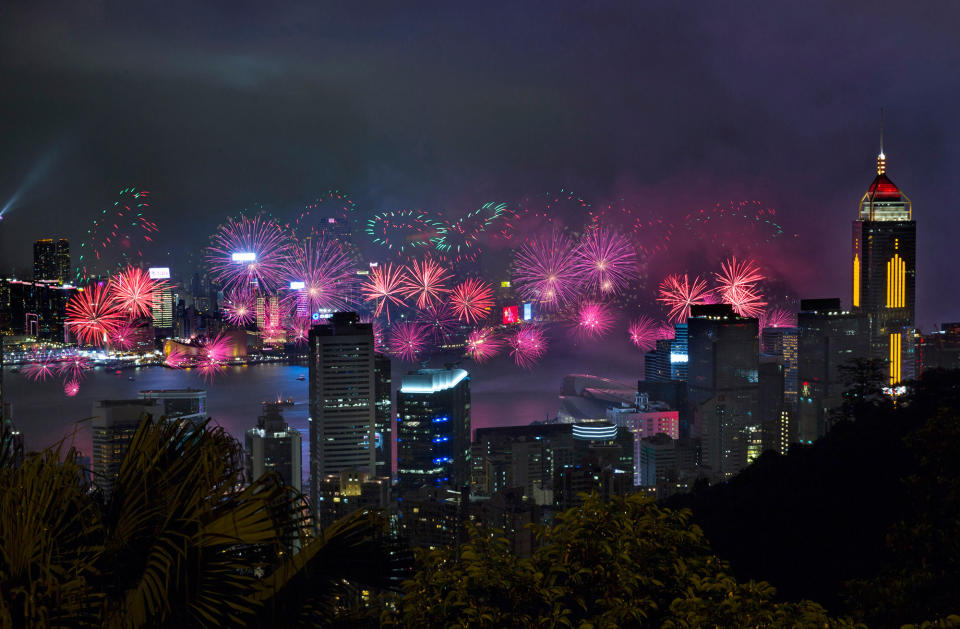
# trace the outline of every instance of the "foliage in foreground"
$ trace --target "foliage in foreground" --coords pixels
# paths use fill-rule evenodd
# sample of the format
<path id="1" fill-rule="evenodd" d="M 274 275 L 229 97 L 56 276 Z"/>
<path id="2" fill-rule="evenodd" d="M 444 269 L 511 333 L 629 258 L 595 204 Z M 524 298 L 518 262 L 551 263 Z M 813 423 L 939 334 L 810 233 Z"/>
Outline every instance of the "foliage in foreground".
<path id="1" fill-rule="evenodd" d="M 385 617 L 386 622 L 409 627 L 672 627 L 737 626 L 768 627 L 778 626 L 845 627 L 853 624 L 829 617 L 823 608 L 812 602 L 780 603 L 773 600 L 774 589 L 764 582 L 738 582 L 711 552 L 700 528 L 689 523 L 689 512 L 660 508 L 650 499 L 637 495 L 605 502 L 591 494 L 583 505 L 558 515 L 555 525 L 535 527 L 541 545 L 531 558 L 516 557 L 503 537 L 474 531 L 469 542 L 460 548 L 419 552 L 417 574 L 405 584 L 396 614 Z"/>
<path id="2" fill-rule="evenodd" d="M 21 466 L 0 468 L 0 627 L 67 627 L 218 626 L 315 624 L 316 615 L 330 612 L 345 578 L 375 586 L 389 585 L 396 569 L 383 515 L 362 511 L 340 522 L 312 541 L 305 534 L 303 498 L 268 474 L 242 490 L 241 452 L 237 443 L 221 428 L 145 421 L 134 436 L 110 496 L 106 500 L 83 479 L 76 452 L 52 449 L 27 457 Z M 290 557 L 293 544 L 303 544 L 302 551 Z"/>

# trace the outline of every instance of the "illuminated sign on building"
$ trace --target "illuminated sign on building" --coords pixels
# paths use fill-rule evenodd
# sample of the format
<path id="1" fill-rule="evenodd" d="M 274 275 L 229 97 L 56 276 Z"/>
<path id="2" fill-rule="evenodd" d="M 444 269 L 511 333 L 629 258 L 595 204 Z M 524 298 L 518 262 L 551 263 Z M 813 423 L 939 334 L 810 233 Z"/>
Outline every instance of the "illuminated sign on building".
<path id="1" fill-rule="evenodd" d="M 154 279 L 170 279 L 170 269 L 167 267 L 152 267 L 148 269 L 149 278 Z"/>
<path id="2" fill-rule="evenodd" d="M 533 319 L 532 306 L 532 302 L 527 302 L 523 304 L 523 321 L 529 321 Z"/>
<path id="3" fill-rule="evenodd" d="M 256 252 L 234 252 L 231 257 L 233 262 L 256 262 Z"/>
<path id="4" fill-rule="evenodd" d="M 292 290 L 301 290 L 305 289 L 305 281 L 291 281 L 289 287 Z"/>
<path id="5" fill-rule="evenodd" d="M 503 307 L 503 311 L 502 320 L 503 324 L 514 324 L 518 322 L 519 318 L 518 310 L 518 306 L 507 306 Z"/>

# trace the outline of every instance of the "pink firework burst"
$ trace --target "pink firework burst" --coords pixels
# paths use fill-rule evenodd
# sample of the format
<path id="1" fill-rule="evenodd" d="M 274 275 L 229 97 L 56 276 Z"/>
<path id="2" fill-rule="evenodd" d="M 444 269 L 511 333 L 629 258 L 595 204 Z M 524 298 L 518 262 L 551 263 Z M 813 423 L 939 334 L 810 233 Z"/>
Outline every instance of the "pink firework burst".
<path id="1" fill-rule="evenodd" d="M 148 273 L 137 267 L 128 266 L 126 269 L 111 279 L 111 290 L 118 307 L 130 317 L 146 317 L 151 316 L 154 305 L 158 302 L 161 290 L 167 286 L 165 281 L 151 279 Z"/>
<path id="2" fill-rule="evenodd" d="M 189 359 L 186 354 L 177 349 L 171 349 L 171 350 L 164 359 L 164 364 L 168 367 L 175 369 L 182 369 L 189 363 Z"/>
<path id="3" fill-rule="evenodd" d="M 137 338 L 136 338 L 139 328 L 136 324 L 135 320 L 128 319 L 119 323 L 108 335 L 109 344 L 115 348 L 124 351 L 128 351 L 135 346 Z"/>
<path id="4" fill-rule="evenodd" d="M 759 317 L 763 312 L 763 307 L 767 305 L 757 284 L 765 279 L 757 264 L 751 260 L 739 260 L 733 257 L 721 264 L 721 272 L 714 275 L 719 286 L 714 291 L 723 303 L 730 304 L 739 315 L 746 317 Z"/>
<path id="5" fill-rule="evenodd" d="M 614 322 L 613 314 L 607 305 L 600 302 L 587 300 L 580 303 L 574 314 L 574 321 L 576 328 L 576 333 L 583 338 L 598 338 L 610 331 Z"/>
<path id="6" fill-rule="evenodd" d="M 547 340 L 542 330 L 537 325 L 521 325 L 509 336 L 510 353 L 518 366 L 529 369 L 533 367 L 546 351 L 547 347 Z"/>
<path id="7" fill-rule="evenodd" d="M 362 287 L 362 291 L 365 301 L 374 301 L 376 305 L 374 315 L 378 317 L 385 311 L 388 322 L 390 321 L 390 304 L 401 307 L 406 305 L 401 297 L 402 267 L 395 267 L 391 264 L 373 268 Z"/>
<path id="8" fill-rule="evenodd" d="M 303 286 L 294 295 L 297 299 L 298 310 L 302 310 L 306 313 L 313 313 L 322 309 L 343 310 L 350 306 L 349 289 L 354 279 L 354 265 L 351 258 L 341 247 L 337 241 L 311 238 L 293 249 L 287 276 L 291 284 L 302 282 Z"/>
<path id="9" fill-rule="evenodd" d="M 212 384 L 213 381 L 216 375 L 223 373 L 225 370 L 225 366 L 220 362 L 205 356 L 199 359 L 196 363 L 197 369 L 205 382 Z"/>
<path id="10" fill-rule="evenodd" d="M 78 381 L 83 378 L 90 367 L 90 361 L 86 358 L 78 354 L 71 354 L 60 361 L 57 366 L 57 374 L 69 380 L 73 380 Z"/>
<path id="11" fill-rule="evenodd" d="M 706 281 L 697 276 L 691 281 L 686 273 L 682 275 L 670 275 L 662 281 L 659 287 L 659 296 L 657 300 L 664 304 L 668 309 L 668 320 L 672 323 L 684 323 L 689 317 L 691 305 L 705 304 L 709 293 Z"/>
<path id="12" fill-rule="evenodd" d="M 495 330 L 490 327 L 483 327 L 472 330 L 467 338 L 466 342 L 467 348 L 466 355 L 472 358 L 478 363 L 482 363 L 496 356 L 503 349 L 504 345 L 502 341 L 496 334 Z"/>
<path id="13" fill-rule="evenodd" d="M 64 383 L 64 394 L 69 397 L 73 397 L 77 395 L 80 389 L 79 384 L 77 380 L 69 380 Z"/>
<path id="14" fill-rule="evenodd" d="M 576 257 L 570 240 L 558 230 L 554 230 L 550 235 L 526 242 L 517 253 L 515 258 L 513 278 L 522 296 L 528 300 L 538 300 L 549 307 L 556 308 L 567 304 L 576 297 L 581 283 L 576 268 Z"/>
<path id="15" fill-rule="evenodd" d="M 273 220 L 258 216 L 251 219 L 242 216 L 238 219 L 230 219 L 211 236 L 211 243 L 206 252 L 210 268 L 225 290 L 243 289 L 254 283 L 266 291 L 278 288 L 287 271 L 290 242 L 289 235 Z"/>
<path id="16" fill-rule="evenodd" d="M 230 356 L 233 348 L 229 338 L 222 333 L 211 339 L 204 340 L 200 345 L 202 357 L 211 361 L 220 362 L 227 360 Z"/>
<path id="17" fill-rule="evenodd" d="M 253 293 L 247 290 L 240 290 L 227 293 L 223 308 L 223 314 L 225 319 L 231 324 L 242 328 L 255 320 L 255 302 Z"/>
<path id="18" fill-rule="evenodd" d="M 664 325 L 647 316 L 643 315 L 631 322 L 628 329 L 628 333 L 631 341 L 638 349 L 645 352 L 652 351 L 656 346 L 658 340 L 666 338 L 671 338 L 673 335 L 673 328 Z M 665 335 L 669 329 L 669 336 Z"/>
<path id="19" fill-rule="evenodd" d="M 116 302 L 108 287 L 99 284 L 89 286 L 71 297 L 66 306 L 66 325 L 82 343 L 101 347 L 106 337 L 124 321 L 125 315 Z"/>
<path id="20" fill-rule="evenodd" d="M 458 318 L 469 323 L 479 322 L 486 318 L 494 304 L 493 290 L 490 285 L 477 278 L 469 278 L 455 287 L 450 297 L 450 302 Z"/>
<path id="21" fill-rule="evenodd" d="M 425 309 L 440 301 L 445 293 L 449 293 L 450 289 L 444 284 L 453 276 L 439 264 L 428 257 L 421 261 L 415 260 L 407 268 L 400 289 L 403 296 L 409 299 L 416 297 L 416 304 L 419 309 Z"/>
<path id="22" fill-rule="evenodd" d="M 304 345 L 308 342 L 311 323 L 310 317 L 300 316 L 296 316 L 292 318 L 288 327 L 289 338 L 295 345 L 300 346 Z"/>
<path id="23" fill-rule="evenodd" d="M 458 321 L 454 311 L 447 303 L 438 303 L 420 311 L 417 318 L 429 332 L 434 342 L 438 345 L 442 345 L 446 343 L 448 339 L 458 328 Z"/>
<path id="24" fill-rule="evenodd" d="M 56 360 L 52 352 L 36 350 L 30 354 L 29 361 L 23 368 L 23 372 L 27 377 L 36 382 L 42 382 L 53 376 L 57 365 Z"/>
<path id="25" fill-rule="evenodd" d="M 420 354 L 427 347 L 428 330 L 419 324 L 411 322 L 403 322 L 392 325 L 390 332 L 390 344 L 391 352 L 395 357 L 408 362 L 415 362 Z"/>
<path id="26" fill-rule="evenodd" d="M 629 239 L 615 230 L 602 227 L 587 231 L 576 250 L 576 271 L 584 280 L 587 289 L 602 294 L 614 294 L 623 291 L 631 281 L 637 277 L 637 256 L 633 245 Z"/>
<path id="27" fill-rule="evenodd" d="M 797 325 L 796 316 L 790 311 L 781 307 L 775 307 L 767 310 L 763 313 L 760 323 L 761 329 L 772 328 L 794 327 Z"/>

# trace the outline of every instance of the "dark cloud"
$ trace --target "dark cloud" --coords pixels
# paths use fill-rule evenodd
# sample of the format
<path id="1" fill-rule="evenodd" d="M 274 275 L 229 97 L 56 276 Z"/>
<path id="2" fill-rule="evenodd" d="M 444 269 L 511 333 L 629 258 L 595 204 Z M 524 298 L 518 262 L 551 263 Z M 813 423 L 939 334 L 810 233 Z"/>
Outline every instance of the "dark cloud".
<path id="1" fill-rule="evenodd" d="M 565 187 L 599 203 L 626 195 L 672 216 L 732 199 L 756 199 L 776 209 L 788 232 L 801 236 L 785 253 L 798 270 L 795 284 L 806 293 L 847 295 L 849 222 L 872 174 L 880 106 L 887 110 L 887 148 L 891 176 L 912 197 L 919 226 L 920 317 L 924 324 L 960 317 L 960 303 L 946 256 L 960 236 L 952 185 L 959 166 L 956 69 L 960 54 L 953 35 L 960 11 L 955 3 L 849 2 L 642 2 L 493 2 L 467 8 L 461 3 L 292 3 L 96 2 L 41 2 L 7 3 L 0 11 L 0 198 L 5 204 L 49 153 L 57 156 L 42 183 L 25 191 L 0 227 L 0 269 L 25 264 L 32 239 L 55 231 L 79 240 L 94 213 L 128 185 L 150 188 L 167 238 L 180 244 L 198 241 L 228 214 L 257 201 L 281 204 L 303 200 L 332 186 L 348 190 L 362 208 L 467 207 L 488 199 L 515 200 L 532 193 Z"/>

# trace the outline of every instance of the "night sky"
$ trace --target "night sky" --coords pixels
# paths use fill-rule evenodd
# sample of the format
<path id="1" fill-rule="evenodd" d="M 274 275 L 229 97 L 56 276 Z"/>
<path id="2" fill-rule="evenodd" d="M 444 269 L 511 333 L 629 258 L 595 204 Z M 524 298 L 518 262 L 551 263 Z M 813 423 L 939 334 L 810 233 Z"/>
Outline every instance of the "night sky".
<path id="1" fill-rule="evenodd" d="M 347 190 L 364 211 L 410 207 L 453 211 L 548 190 L 571 189 L 595 203 L 624 196 L 670 216 L 728 200 L 755 199 L 778 210 L 778 220 L 797 238 L 789 253 L 801 296 L 849 296 L 850 222 L 875 170 L 881 107 L 885 108 L 888 174 L 912 199 L 918 226 L 918 316 L 921 326 L 960 319 L 955 256 L 960 236 L 956 182 L 960 166 L 960 45 L 956 42 L 960 3 L 952 2 L 505 2 L 372 3 L 268 2 L 222 2 L 217 10 L 186 1 L 30 2 L 0 4 L 0 208 L 20 192 L 0 224 L 0 270 L 29 269 L 32 239 L 50 235 L 80 240 L 95 212 L 112 202 L 120 188 L 135 186 L 151 190 L 166 244 L 197 245 L 228 215 L 254 203 L 301 203 L 332 187 Z"/>

